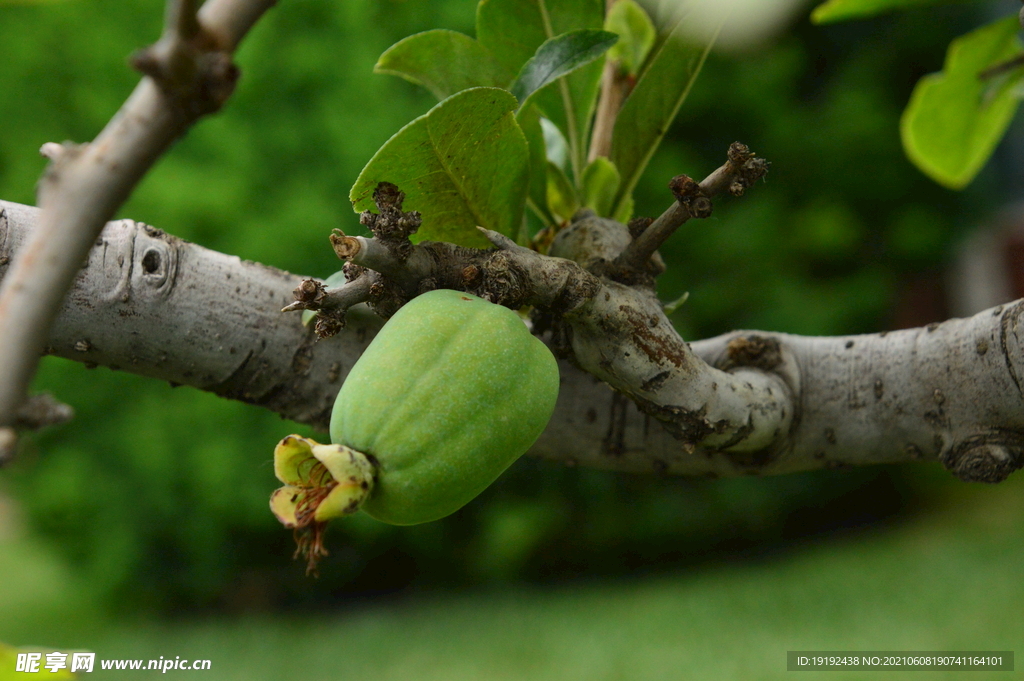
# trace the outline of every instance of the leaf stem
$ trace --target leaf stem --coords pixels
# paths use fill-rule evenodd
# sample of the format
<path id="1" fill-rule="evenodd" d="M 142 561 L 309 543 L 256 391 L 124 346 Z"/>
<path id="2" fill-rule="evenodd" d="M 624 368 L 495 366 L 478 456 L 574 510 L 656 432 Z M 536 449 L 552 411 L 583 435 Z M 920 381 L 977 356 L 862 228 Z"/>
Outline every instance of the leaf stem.
<path id="1" fill-rule="evenodd" d="M 620 64 L 606 56 L 602 74 L 599 98 L 591 134 L 588 156 L 588 163 L 599 157 L 610 158 L 613 132 L 618 113 L 631 85 L 628 79 L 623 77 Z M 607 16 L 616 0 L 606 0 L 605 16 Z"/>
<path id="2" fill-rule="evenodd" d="M 624 100 L 632 86 L 631 80 L 627 74 L 623 74 L 619 64 L 612 60 L 606 60 L 602 76 L 601 89 L 590 142 L 590 146 L 587 161 L 591 162 L 599 157 L 610 157 L 614 129 L 618 114 Z"/>
<path id="3" fill-rule="evenodd" d="M 612 215 L 618 215 L 630 198 L 633 190 L 661 142 L 670 125 L 678 113 L 679 109 L 689 93 L 697 74 L 701 71 L 721 28 L 720 24 L 690 71 L 689 79 L 685 87 L 679 92 L 672 109 L 658 127 L 659 133 L 652 139 L 650 144 L 631 170 L 620 162 L 618 158 L 614 159 L 617 165 L 623 173 L 622 182 L 611 212 Z M 655 63 L 663 57 L 663 52 L 671 41 L 681 39 L 676 33 L 682 21 L 681 17 L 662 41 L 660 47 L 654 48 L 659 52 L 648 58 L 647 65 L 637 81 L 635 89 L 639 90 L 645 79 L 651 75 Z M 639 91 L 632 96 L 638 96 Z"/>

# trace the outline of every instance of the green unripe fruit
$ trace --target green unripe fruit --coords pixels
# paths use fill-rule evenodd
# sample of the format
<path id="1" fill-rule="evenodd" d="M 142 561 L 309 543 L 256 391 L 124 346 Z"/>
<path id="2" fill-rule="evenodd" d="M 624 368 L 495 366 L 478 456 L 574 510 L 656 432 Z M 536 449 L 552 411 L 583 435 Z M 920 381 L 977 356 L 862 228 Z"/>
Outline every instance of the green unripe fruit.
<path id="1" fill-rule="evenodd" d="M 374 518 L 395 525 L 409 525 L 432 521 L 453 513 L 478 495 L 534 443 L 550 419 L 558 393 L 559 377 L 556 361 L 544 344 L 532 336 L 516 313 L 471 295 L 451 290 L 438 290 L 421 295 L 404 306 L 390 319 L 350 371 L 336 400 L 330 425 L 332 446 L 296 436 L 285 437 L 275 451 L 275 475 L 286 484 L 271 496 L 271 509 L 285 526 L 312 533 L 300 536 L 300 551 L 308 557 L 311 570 L 322 553 L 322 531 L 325 521 L 363 509 Z"/>
<path id="2" fill-rule="evenodd" d="M 331 440 L 373 457 L 378 467 L 373 492 L 361 507 L 373 517 L 392 524 L 407 525 L 435 520 L 454 512 L 478 495 L 534 443 L 550 419 L 558 393 L 559 376 L 556 362 L 547 347 L 532 335 L 515 312 L 471 295 L 450 290 L 436 290 L 420 296 L 408 303 L 387 323 L 350 372 L 336 400 L 330 426 Z"/>

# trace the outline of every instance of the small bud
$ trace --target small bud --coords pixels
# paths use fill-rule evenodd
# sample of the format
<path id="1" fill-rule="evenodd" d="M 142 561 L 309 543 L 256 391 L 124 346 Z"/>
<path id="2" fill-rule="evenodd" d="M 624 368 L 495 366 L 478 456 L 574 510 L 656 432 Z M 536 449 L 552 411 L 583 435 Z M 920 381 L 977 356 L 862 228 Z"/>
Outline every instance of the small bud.
<path id="1" fill-rule="evenodd" d="M 674 177 L 669 183 L 669 187 L 678 202 L 685 204 L 688 200 L 701 193 L 700 184 L 685 174 Z"/>
<path id="2" fill-rule="evenodd" d="M 468 287 L 472 287 L 479 283 L 481 279 L 481 273 L 480 268 L 475 265 L 467 265 L 462 271 L 462 277 L 464 285 Z"/>
<path id="3" fill-rule="evenodd" d="M 654 221 L 654 219 L 649 217 L 635 217 L 629 221 L 627 228 L 632 238 L 637 239 Z"/>
<path id="4" fill-rule="evenodd" d="M 315 280 L 311 279 L 306 279 L 293 291 L 293 295 L 296 301 L 306 303 L 310 303 L 315 301 L 323 296 L 324 286 Z"/>
<path id="5" fill-rule="evenodd" d="M 690 200 L 687 207 L 692 217 L 697 218 L 708 218 L 712 213 L 713 209 L 713 205 L 710 199 L 706 196 L 697 196 Z"/>
<path id="6" fill-rule="evenodd" d="M 728 150 L 727 155 L 729 162 L 737 166 L 739 166 L 746 162 L 753 157 L 753 153 L 747 145 L 737 141 L 731 144 Z"/>
<path id="7" fill-rule="evenodd" d="M 344 312 L 340 315 L 325 312 L 321 311 L 317 316 L 314 329 L 317 336 L 321 340 L 332 337 L 341 331 L 345 326 L 345 321 Z"/>
<path id="8" fill-rule="evenodd" d="M 351 262 L 346 262 L 343 266 L 342 270 L 346 282 L 351 282 L 357 279 L 364 274 L 367 270 L 366 268 L 355 264 Z"/>
<path id="9" fill-rule="evenodd" d="M 673 178 L 669 183 L 669 187 L 678 202 L 685 207 L 693 218 L 705 218 L 711 216 L 713 205 L 700 184 L 688 176 L 680 175 Z"/>

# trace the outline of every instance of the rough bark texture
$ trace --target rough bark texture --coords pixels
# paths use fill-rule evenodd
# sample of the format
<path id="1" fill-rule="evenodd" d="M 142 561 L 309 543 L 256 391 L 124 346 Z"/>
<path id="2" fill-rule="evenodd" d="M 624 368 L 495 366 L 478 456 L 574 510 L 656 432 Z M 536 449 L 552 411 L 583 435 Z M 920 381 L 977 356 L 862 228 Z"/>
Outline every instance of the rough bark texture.
<path id="1" fill-rule="evenodd" d="M 548 283 L 547 293 L 534 287 L 530 295 L 566 304 L 565 324 L 544 335 L 557 352 L 569 351 L 575 361 L 561 360 L 562 383 L 556 414 L 531 453 L 567 463 L 626 471 L 718 476 L 777 473 L 888 462 L 938 460 L 962 479 L 996 483 L 1024 463 L 1024 301 L 920 329 L 849 337 L 817 338 L 746 330 L 686 345 L 669 326 L 651 292 L 597 279 L 571 261 L 509 248 L 488 253 L 528 272 L 527 281 Z M 62 308 L 48 344 L 50 353 L 193 386 L 271 409 L 287 417 L 325 429 L 333 397 L 349 369 L 382 322 L 360 305 L 350 310 L 346 327 L 333 338 L 317 342 L 295 313 L 280 313 L 304 278 L 205 249 L 130 220 L 108 224 Z M 0 201 L 0 280 L 6 274 L 7 262 L 35 224 L 37 209 Z M 566 299 L 564 292 L 582 287 L 594 295 Z M 630 306 L 625 313 L 612 299 Z M 487 281 L 486 271 L 473 281 Z"/>
<path id="2" fill-rule="evenodd" d="M 303 278 L 285 272 L 202 248 L 144 224 L 123 220 L 108 223 L 64 302 L 48 340 L 47 353 L 82 362 L 103 365 L 204 390 L 271 409 L 285 417 L 326 428 L 334 398 L 345 375 L 381 323 L 372 313 L 353 314 L 347 333 L 319 342 L 312 330 L 302 326 L 298 314 L 281 314 L 281 307 L 292 300 L 292 291 Z M 0 277 L 6 273 L 6 260 L 24 241 L 39 210 L 0 201 L 0 256 Z"/>
<path id="3" fill-rule="evenodd" d="M 806 337 L 760 332 L 739 332 L 694 344 L 695 351 L 712 363 L 726 361 L 732 350 L 753 338 L 774 343 L 792 355 L 801 378 L 797 422 L 777 460 L 769 468 L 774 472 L 804 469 L 809 459 L 830 468 L 886 462 L 938 460 L 963 480 L 997 483 L 1024 464 L 1024 393 L 1021 388 L 1024 354 L 1023 300 L 965 318 L 903 331 L 844 337 Z"/>

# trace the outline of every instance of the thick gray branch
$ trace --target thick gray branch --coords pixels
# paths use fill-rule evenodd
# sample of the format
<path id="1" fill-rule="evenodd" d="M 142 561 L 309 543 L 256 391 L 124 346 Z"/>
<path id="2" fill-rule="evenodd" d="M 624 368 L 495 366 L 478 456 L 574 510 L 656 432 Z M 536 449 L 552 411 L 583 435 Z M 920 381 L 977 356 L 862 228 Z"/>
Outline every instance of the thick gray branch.
<path id="1" fill-rule="evenodd" d="M 1020 465 L 1024 437 L 1024 301 L 922 329 L 851 337 L 817 338 L 748 331 L 692 343 L 687 354 L 663 358 L 665 378 L 656 373 L 638 390 L 625 375 L 653 362 L 658 350 L 654 339 L 671 340 L 676 332 L 649 323 L 656 301 L 632 298 L 641 315 L 619 314 L 601 294 L 569 315 L 576 357 L 602 379 L 562 360 L 562 382 L 556 414 L 531 453 L 567 463 L 626 471 L 719 476 L 776 473 L 887 462 L 939 460 L 964 479 L 996 481 Z M 136 222 L 109 223 L 62 309 L 48 342 L 50 353 L 193 386 L 271 409 L 285 416 L 326 429 L 331 403 L 344 377 L 381 322 L 358 306 L 350 311 L 349 325 L 337 336 L 317 343 L 295 314 L 279 313 L 303 278 L 201 248 Z M 728 433 L 711 432 L 696 441 L 664 411 L 676 407 L 701 415 L 700 423 L 715 424 L 718 412 L 748 410 L 754 427 L 772 414 L 774 404 L 794 406 L 783 429 L 766 448 L 759 442 L 729 446 Z M 0 201 L 0 280 L 6 275 L 6 263 L 38 219 L 38 210 Z M 602 335 L 636 334 L 616 356 L 603 354 L 609 347 Z M 603 283 L 611 297 L 621 292 Z"/>
<path id="2" fill-rule="evenodd" d="M 317 343 L 312 330 L 302 326 L 299 315 L 279 312 L 303 277 L 205 249 L 141 223 L 123 220 L 108 223 L 64 302 L 46 343 L 46 353 L 94 365 L 101 365 L 206 390 L 222 396 L 266 407 L 288 418 L 326 429 L 333 401 L 342 379 L 381 323 L 368 311 L 351 310 L 347 332 Z M 27 239 L 39 218 L 40 210 L 0 201 L 0 277 L 7 278 L 7 260 Z"/>
<path id="3" fill-rule="evenodd" d="M 955 319 L 921 328 L 857 336 L 820 338 L 743 331 L 694 345 L 696 350 L 711 361 L 720 361 L 737 338 L 768 338 L 791 352 L 802 376 L 799 422 L 775 465 L 780 470 L 790 469 L 789 462 L 802 469 L 808 456 L 834 467 L 867 463 L 939 459 L 961 479 L 996 483 L 1024 463 L 1024 301 L 1018 301 L 963 319 Z"/>

